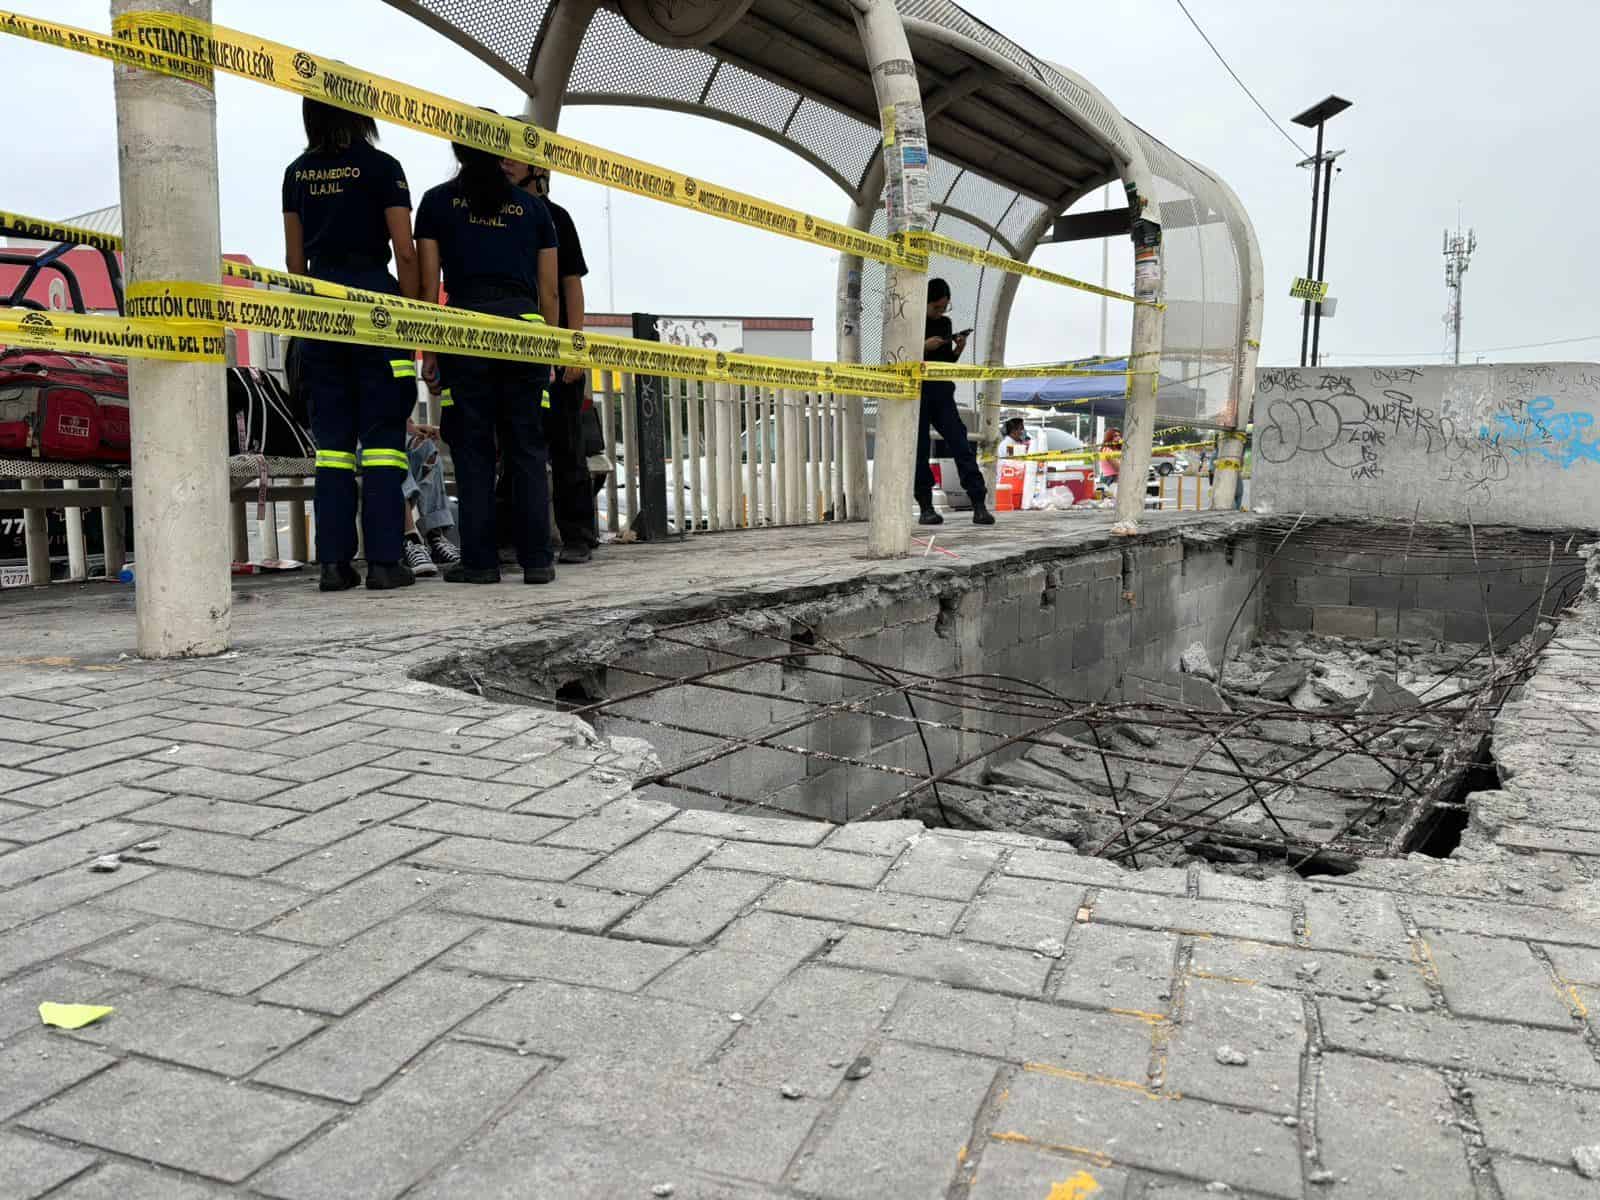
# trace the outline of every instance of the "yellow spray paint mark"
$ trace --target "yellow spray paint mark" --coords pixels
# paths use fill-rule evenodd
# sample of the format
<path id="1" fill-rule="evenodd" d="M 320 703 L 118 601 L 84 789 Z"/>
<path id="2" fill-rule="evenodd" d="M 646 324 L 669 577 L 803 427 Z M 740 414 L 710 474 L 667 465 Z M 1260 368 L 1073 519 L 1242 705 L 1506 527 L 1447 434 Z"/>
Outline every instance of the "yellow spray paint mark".
<path id="1" fill-rule="evenodd" d="M 1439 978 L 1438 971 L 1429 946 L 1425 939 L 1420 936 L 1413 940 L 1412 948 L 1414 961 L 1421 971 L 1426 980 L 1437 985 Z"/>
<path id="2" fill-rule="evenodd" d="M 1114 1008 L 1107 1010 L 1113 1014 L 1127 1016 L 1149 1024 L 1158 1025 L 1167 1023 L 1168 1017 L 1164 1014 L 1150 1012 L 1142 1010 Z"/>
<path id="3" fill-rule="evenodd" d="M 1030 1062 L 1024 1064 L 1023 1070 L 1095 1085 L 1134 1091 L 1153 1099 L 1166 1100 L 1180 1099 L 1179 1093 L 1164 1093 L 1158 1092 L 1138 1082 L 1080 1072 L 1045 1063 Z"/>
<path id="4" fill-rule="evenodd" d="M 1101 1191 L 1100 1185 L 1087 1171 L 1079 1171 L 1069 1178 L 1053 1184 L 1045 1200 L 1083 1200 Z"/>
<path id="5" fill-rule="evenodd" d="M 995 1132 L 990 1135 L 992 1141 L 1031 1146 L 1069 1154 L 1085 1159 L 1097 1167 L 1106 1168 L 1113 1166 L 1115 1162 L 1107 1153 L 1069 1144 L 1062 1144 L 1039 1141 L 1019 1132 Z"/>
<path id="6" fill-rule="evenodd" d="M 1588 1010 L 1581 997 L 1577 986 L 1573 985 L 1566 988 L 1566 992 L 1570 998 L 1570 1007 L 1579 1020 L 1586 1020 L 1588 1016 Z"/>
<path id="7" fill-rule="evenodd" d="M 1192 977 L 1206 980 L 1226 982 L 1247 986 L 1260 986 L 1260 981 L 1252 978 L 1221 975 L 1212 973 L 1202 970 L 1191 968 L 1190 973 Z"/>

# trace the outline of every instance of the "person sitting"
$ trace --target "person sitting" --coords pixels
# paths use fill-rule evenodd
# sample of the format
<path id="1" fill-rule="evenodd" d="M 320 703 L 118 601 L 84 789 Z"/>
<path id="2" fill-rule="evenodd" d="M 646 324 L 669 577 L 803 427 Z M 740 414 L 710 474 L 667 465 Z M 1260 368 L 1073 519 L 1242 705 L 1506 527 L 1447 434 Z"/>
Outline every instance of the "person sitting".
<path id="1" fill-rule="evenodd" d="M 404 549 L 406 562 L 416 576 L 436 576 L 440 566 L 447 568 L 461 563 L 461 554 L 448 534 L 454 527 L 454 518 L 450 509 L 444 471 L 439 459 L 439 428 L 407 420 L 409 470 L 401 488 L 406 500 Z"/>
<path id="2" fill-rule="evenodd" d="M 1030 453 L 1031 440 L 1027 432 L 1024 418 L 1020 416 L 1013 416 L 1006 421 L 1002 427 L 999 448 L 999 458 L 1016 457 Z"/>

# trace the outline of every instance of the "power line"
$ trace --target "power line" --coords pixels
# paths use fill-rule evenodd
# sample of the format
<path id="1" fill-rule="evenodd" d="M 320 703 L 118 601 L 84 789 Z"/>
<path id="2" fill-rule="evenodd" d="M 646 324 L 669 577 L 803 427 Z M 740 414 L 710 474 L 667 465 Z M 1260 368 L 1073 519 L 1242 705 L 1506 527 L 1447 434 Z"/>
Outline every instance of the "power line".
<path id="1" fill-rule="evenodd" d="M 1600 334 L 1533 343 L 1482 348 L 1462 352 L 1468 354 L 1482 354 L 1538 348 L 1600 340 Z M 1423 352 L 1407 353 L 1354 353 L 1340 352 L 1337 357 L 1362 359 L 1371 358 L 1401 358 L 1422 359 L 1435 357 L 1442 352 L 1436 350 Z"/>
<path id="2" fill-rule="evenodd" d="M 1177 0 L 1178 6 L 1217 58 L 1239 86 L 1279 133 L 1303 156 L 1307 153 L 1278 122 L 1233 69 L 1185 5 L 1183 0 Z"/>

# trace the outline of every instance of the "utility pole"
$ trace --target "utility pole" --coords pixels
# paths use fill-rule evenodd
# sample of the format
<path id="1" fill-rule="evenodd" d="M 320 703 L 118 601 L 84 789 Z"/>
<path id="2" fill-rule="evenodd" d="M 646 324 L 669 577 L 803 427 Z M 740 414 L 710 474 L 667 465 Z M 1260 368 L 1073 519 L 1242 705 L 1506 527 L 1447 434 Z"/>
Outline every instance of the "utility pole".
<path id="1" fill-rule="evenodd" d="M 225 369 L 220 363 L 132 360 L 128 363 L 136 559 L 137 647 L 143 657 L 166 658 L 220 653 L 229 647 L 231 592 Z M 128 283 L 183 279 L 219 284 L 220 226 L 215 94 L 207 84 L 119 64 L 114 79 Z M 212 0 L 112 0 L 112 19 L 137 11 L 155 12 L 206 25 L 212 20 Z"/>
<path id="2" fill-rule="evenodd" d="M 1464 277 L 1469 267 L 1471 257 L 1476 248 L 1475 230 L 1469 229 L 1463 236 L 1459 224 L 1453 236 L 1448 229 L 1444 231 L 1443 252 L 1446 264 L 1445 277 L 1450 300 L 1444 320 L 1451 330 L 1453 345 L 1453 363 L 1459 366 L 1461 353 L 1462 297 Z"/>

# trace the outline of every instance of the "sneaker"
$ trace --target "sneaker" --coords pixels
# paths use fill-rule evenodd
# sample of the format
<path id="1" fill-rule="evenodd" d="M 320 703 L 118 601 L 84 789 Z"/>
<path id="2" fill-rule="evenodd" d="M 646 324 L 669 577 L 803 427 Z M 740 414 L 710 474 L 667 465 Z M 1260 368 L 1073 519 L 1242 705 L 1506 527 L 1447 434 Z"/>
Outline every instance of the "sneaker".
<path id="1" fill-rule="evenodd" d="M 404 561 L 415 576 L 433 576 L 438 574 L 438 567 L 428 549 L 421 540 L 407 538 L 404 544 Z"/>
<path id="2" fill-rule="evenodd" d="M 447 567 L 459 564 L 462 560 L 459 548 L 444 535 L 435 533 L 428 537 L 428 547 L 433 563 Z"/>
<path id="3" fill-rule="evenodd" d="M 406 565 L 399 563 L 369 563 L 366 584 L 368 590 L 392 590 L 412 586 L 415 582 L 415 577 Z"/>

